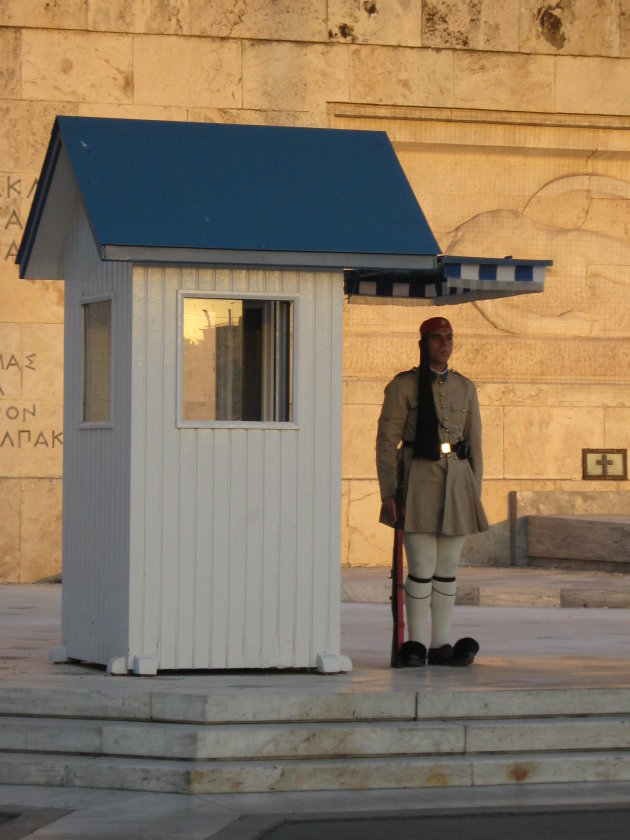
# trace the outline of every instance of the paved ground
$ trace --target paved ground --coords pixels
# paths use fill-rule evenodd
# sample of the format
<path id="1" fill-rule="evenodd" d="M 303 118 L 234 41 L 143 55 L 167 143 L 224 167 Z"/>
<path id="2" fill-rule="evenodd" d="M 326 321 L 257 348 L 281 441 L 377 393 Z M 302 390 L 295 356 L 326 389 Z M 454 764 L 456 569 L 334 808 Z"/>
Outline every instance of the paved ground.
<path id="1" fill-rule="evenodd" d="M 351 840 L 350 828 L 359 828 L 362 836 L 375 837 L 379 818 L 392 835 L 391 819 L 398 813 L 407 818 L 405 825 L 419 837 L 418 808 L 437 814 L 462 809 L 481 814 L 493 807 L 513 809 L 571 806 L 607 806 L 609 823 L 600 836 L 615 838 L 618 824 L 628 837 L 625 811 L 619 815 L 611 813 L 630 800 L 630 783 L 603 783 L 596 785 L 562 785 L 480 788 L 186 796 L 101 790 L 0 786 L 0 814 L 23 814 L 0 824 L 1 840 L 27 836 L 55 840 L 76 838 L 134 840 L 254 838 L 283 827 L 285 834 L 266 834 L 272 840 L 310 837 L 304 823 L 299 834 L 286 834 L 302 818 L 316 823 L 324 817 L 339 827 L 339 817 L 354 815 L 353 827 L 345 823 L 344 840 Z M 476 636 L 482 645 L 479 660 L 472 668 L 393 671 L 388 667 L 391 624 L 387 603 L 354 603 L 342 605 L 342 651 L 354 661 L 353 673 L 326 677 L 314 674 L 166 675 L 153 678 L 162 690 L 189 688 L 203 691 L 276 690 L 332 692 L 418 690 L 433 691 L 500 688 L 579 686 L 630 686 L 628 647 L 630 614 L 626 609 L 495 606 L 458 606 L 455 611 L 455 634 Z M 58 686 L 129 691 L 147 684 L 139 677 L 107 677 L 102 671 L 71 664 L 51 665 L 47 651 L 60 642 L 60 585 L 0 586 L 0 680 L 2 685 Z M 543 594 L 561 581 L 553 573 L 537 574 L 538 585 L 527 578 L 530 588 Z M 630 591 L 630 576 L 611 575 L 605 581 L 617 591 Z M 490 575 L 466 570 L 469 585 L 483 585 Z M 576 590 L 584 581 L 583 577 L 562 577 L 563 588 Z M 579 840 L 580 819 L 567 817 L 572 840 Z M 26 835 L 18 825 L 42 823 L 60 817 Z M 536 829 L 541 838 L 570 836 Z M 492 569 L 499 582 L 517 578 Z M 424 840 L 446 836 L 426 834 L 423 826 Z M 332 840 L 332 823 L 323 833 Z M 366 817 L 375 818 L 366 829 Z"/>
<path id="2" fill-rule="evenodd" d="M 253 837 L 263 837 L 269 840 L 319 840 L 322 836 L 328 840 L 389 840 L 394 837 L 398 840 L 452 840 L 457 837 L 473 840 L 487 840 L 491 838 L 507 838 L 513 840 L 586 840 L 601 837 L 607 840 L 626 840 L 630 835 L 630 808 L 592 806 L 576 808 L 486 809 L 430 812 L 426 811 L 380 812 L 370 815 L 298 816 L 279 816 L 253 820 L 249 818 L 241 819 L 215 836 L 217 840 L 248 840 Z"/>

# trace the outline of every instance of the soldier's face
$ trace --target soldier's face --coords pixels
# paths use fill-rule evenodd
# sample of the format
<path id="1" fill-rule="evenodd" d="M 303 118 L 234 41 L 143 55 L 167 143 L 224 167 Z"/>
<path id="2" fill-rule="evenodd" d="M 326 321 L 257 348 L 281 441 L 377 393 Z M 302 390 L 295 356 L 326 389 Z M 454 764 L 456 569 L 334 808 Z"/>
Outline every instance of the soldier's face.
<path id="1" fill-rule="evenodd" d="M 427 335 L 427 343 L 429 354 L 429 362 L 431 367 L 439 371 L 443 371 L 447 365 L 453 350 L 453 333 L 448 327 L 432 329 Z"/>

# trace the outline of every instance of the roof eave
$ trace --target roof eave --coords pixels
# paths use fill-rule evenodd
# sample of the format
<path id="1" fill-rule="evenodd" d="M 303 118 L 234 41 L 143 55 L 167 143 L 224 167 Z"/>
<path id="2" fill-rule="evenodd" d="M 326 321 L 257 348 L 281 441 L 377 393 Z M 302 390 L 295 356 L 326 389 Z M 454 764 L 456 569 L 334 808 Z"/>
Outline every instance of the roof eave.
<path id="1" fill-rule="evenodd" d="M 100 256 L 103 261 L 123 261 L 141 264 L 176 264 L 207 265 L 231 267 L 250 267 L 341 270 L 346 269 L 417 270 L 434 269 L 438 263 L 435 254 L 377 254 L 344 252 L 320 252 L 300 251 L 182 248 L 171 248 L 109 244 L 100 247 Z"/>

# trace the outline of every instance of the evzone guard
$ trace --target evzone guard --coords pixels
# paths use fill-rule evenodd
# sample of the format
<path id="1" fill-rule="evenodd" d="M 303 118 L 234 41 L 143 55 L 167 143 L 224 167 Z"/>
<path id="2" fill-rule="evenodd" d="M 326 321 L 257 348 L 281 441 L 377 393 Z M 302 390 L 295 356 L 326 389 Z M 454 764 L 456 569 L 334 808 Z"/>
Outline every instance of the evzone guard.
<path id="1" fill-rule="evenodd" d="M 398 374 L 387 386 L 378 425 L 376 448 L 378 476 L 382 501 L 380 521 L 395 528 L 392 607 L 394 614 L 394 637 L 392 649 L 392 667 L 432 665 L 465 666 L 472 663 L 479 649 L 477 641 L 467 636 L 451 644 L 451 625 L 456 592 L 456 574 L 465 536 L 489 529 L 481 501 L 482 459 L 480 410 L 475 386 L 468 378 L 447 367 L 453 348 L 453 330 L 447 318 L 435 317 L 423 322 L 420 328 L 420 366 Z M 402 543 L 407 557 L 408 574 L 403 587 L 402 578 Z M 402 610 L 403 590 L 408 630 L 405 642 Z M 429 613 L 431 629 L 428 635 Z"/>

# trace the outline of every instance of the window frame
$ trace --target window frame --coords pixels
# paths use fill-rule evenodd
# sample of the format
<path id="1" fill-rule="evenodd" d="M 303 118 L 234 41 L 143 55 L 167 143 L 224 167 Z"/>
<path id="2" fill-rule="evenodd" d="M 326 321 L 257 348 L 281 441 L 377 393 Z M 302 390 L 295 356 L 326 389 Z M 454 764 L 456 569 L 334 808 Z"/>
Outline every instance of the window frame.
<path id="1" fill-rule="evenodd" d="M 582 451 L 582 480 L 589 481 L 624 481 L 628 480 L 628 468 L 627 449 L 584 448 Z M 609 475 L 607 470 L 606 459 L 606 455 L 621 455 L 622 465 L 622 474 L 616 475 Z M 588 465 L 588 455 L 599 455 L 602 459 L 602 475 L 595 475 L 590 473 Z"/>
<path id="2" fill-rule="evenodd" d="M 82 296 L 79 300 L 80 337 L 79 380 L 80 397 L 78 408 L 77 428 L 84 430 L 89 429 L 114 429 L 115 403 L 114 373 L 115 323 L 113 297 L 112 293 L 101 293 Z M 88 304 L 110 301 L 110 342 L 109 365 L 110 369 L 109 390 L 109 420 L 84 420 L 85 398 L 85 309 Z"/>
<path id="3" fill-rule="evenodd" d="M 178 291 L 177 310 L 177 325 L 176 418 L 176 427 L 184 429 L 256 429 L 261 430 L 298 429 L 297 383 L 298 379 L 297 372 L 298 340 L 297 342 L 299 297 L 294 293 L 231 290 L 227 291 L 189 289 Z M 183 325 L 184 313 L 184 302 L 185 298 L 207 299 L 269 301 L 291 302 L 293 306 L 292 370 L 293 374 L 292 391 L 292 421 L 217 420 L 185 419 L 183 413 L 184 343 Z"/>

